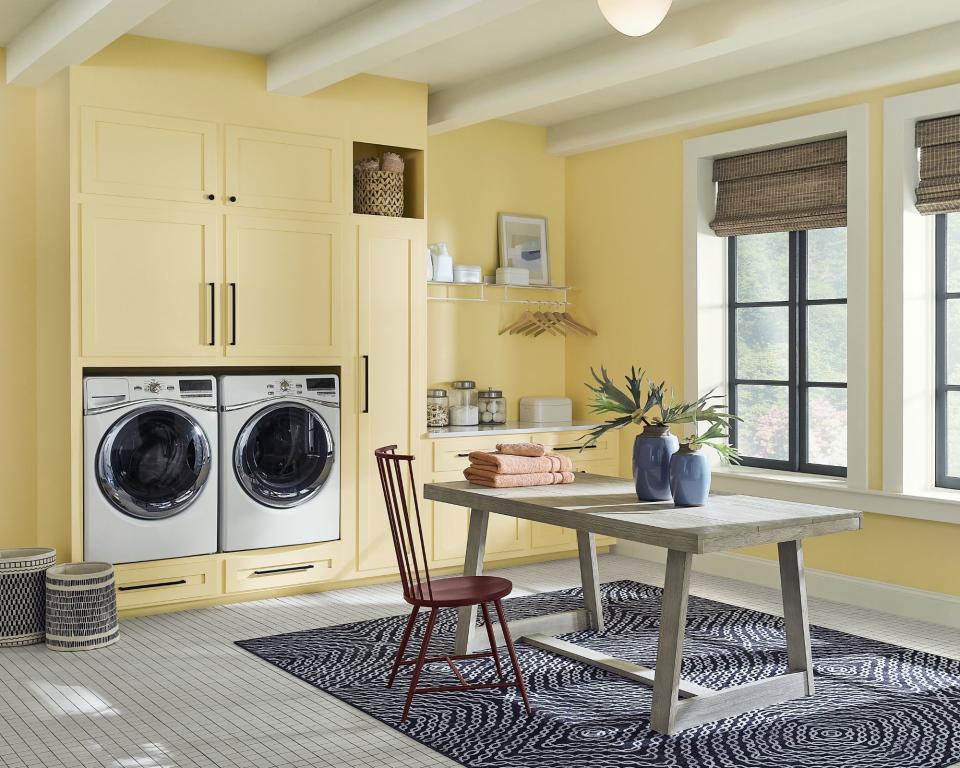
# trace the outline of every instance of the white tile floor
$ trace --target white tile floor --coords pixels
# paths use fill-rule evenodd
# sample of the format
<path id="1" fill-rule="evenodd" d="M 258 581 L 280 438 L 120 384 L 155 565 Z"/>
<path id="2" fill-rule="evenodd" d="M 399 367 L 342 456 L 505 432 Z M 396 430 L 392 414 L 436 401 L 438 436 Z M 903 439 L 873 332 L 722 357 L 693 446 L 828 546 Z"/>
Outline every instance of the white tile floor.
<path id="1" fill-rule="evenodd" d="M 120 642 L 105 650 L 73 654 L 48 652 L 43 645 L 0 651 L 0 765 L 10 768 L 102 766 L 141 768 L 212 766 L 235 768 L 322 766 L 451 766 L 457 764 L 232 645 L 235 640 L 406 612 L 397 585 L 382 585 L 124 620 Z M 960 637 L 956 631 L 819 600 L 810 600 L 813 623 L 960 659 Z M 694 574 L 692 593 L 773 613 L 781 611 L 777 592 L 722 578 Z M 499 571 L 514 581 L 516 595 L 578 585 L 576 561 L 563 561 Z M 630 578 L 653 584 L 662 584 L 662 566 L 609 554 L 599 561 L 603 581 Z"/>

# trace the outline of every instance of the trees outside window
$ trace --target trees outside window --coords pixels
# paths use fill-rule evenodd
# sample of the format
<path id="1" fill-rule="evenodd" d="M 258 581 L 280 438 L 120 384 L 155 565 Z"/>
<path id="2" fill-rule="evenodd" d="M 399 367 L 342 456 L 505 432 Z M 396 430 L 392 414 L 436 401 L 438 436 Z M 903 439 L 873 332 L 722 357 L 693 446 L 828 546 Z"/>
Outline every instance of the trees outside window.
<path id="1" fill-rule="evenodd" d="M 935 227 L 936 235 L 936 390 L 935 396 L 936 432 L 936 486 L 960 490 L 960 213 L 937 214 Z"/>
<path id="2" fill-rule="evenodd" d="M 729 373 L 731 410 L 744 420 L 734 426 L 731 437 L 746 465 L 830 475 L 846 475 L 847 457 L 847 351 L 846 228 L 801 231 L 728 237 Z M 957 386 L 957 425 L 960 430 L 960 390 Z M 957 354 L 957 379 L 960 383 L 960 353 Z M 957 325 L 960 330 L 960 301 L 957 302 Z"/>

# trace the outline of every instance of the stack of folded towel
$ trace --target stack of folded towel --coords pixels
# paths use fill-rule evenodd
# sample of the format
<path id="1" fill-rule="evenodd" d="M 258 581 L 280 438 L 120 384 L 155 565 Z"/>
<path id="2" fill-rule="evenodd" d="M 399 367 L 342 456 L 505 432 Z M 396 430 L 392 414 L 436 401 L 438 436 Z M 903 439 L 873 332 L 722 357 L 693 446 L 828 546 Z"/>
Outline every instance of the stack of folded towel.
<path id="1" fill-rule="evenodd" d="M 521 487 L 573 483 L 574 479 L 571 460 L 567 456 L 547 454 L 543 445 L 532 443 L 517 443 L 513 444 L 498 444 L 495 453 L 475 452 L 469 454 L 470 466 L 464 470 L 464 475 L 470 483 L 496 488 Z"/>

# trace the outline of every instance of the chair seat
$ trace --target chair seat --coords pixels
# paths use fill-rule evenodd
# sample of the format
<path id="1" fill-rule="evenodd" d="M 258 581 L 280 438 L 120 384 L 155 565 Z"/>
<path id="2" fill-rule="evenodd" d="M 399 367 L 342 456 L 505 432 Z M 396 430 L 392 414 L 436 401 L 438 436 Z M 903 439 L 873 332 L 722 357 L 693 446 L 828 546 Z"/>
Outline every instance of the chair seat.
<path id="1" fill-rule="evenodd" d="M 425 580 L 421 586 L 414 586 L 409 600 L 411 604 L 423 607 L 459 607 L 494 601 L 506 596 L 512 591 L 512 583 L 507 579 L 491 576 L 461 576 L 431 580 L 429 589 Z"/>

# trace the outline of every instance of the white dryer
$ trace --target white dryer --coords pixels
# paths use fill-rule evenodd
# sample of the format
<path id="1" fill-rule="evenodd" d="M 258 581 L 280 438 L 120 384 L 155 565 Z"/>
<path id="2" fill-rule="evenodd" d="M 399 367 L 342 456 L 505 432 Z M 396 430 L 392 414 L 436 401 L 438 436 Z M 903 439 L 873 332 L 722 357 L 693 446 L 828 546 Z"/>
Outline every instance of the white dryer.
<path id="1" fill-rule="evenodd" d="M 217 549 L 218 487 L 218 425 L 216 380 L 211 376 L 174 376 L 92 377 L 84 379 L 84 558 L 88 560 L 122 563 L 213 553 Z"/>
<path id="2" fill-rule="evenodd" d="M 337 450 L 340 436 L 339 379 L 336 375 L 241 375 L 220 377 L 221 490 L 220 549 L 225 552 L 336 540 L 340 537 L 340 475 Z"/>

